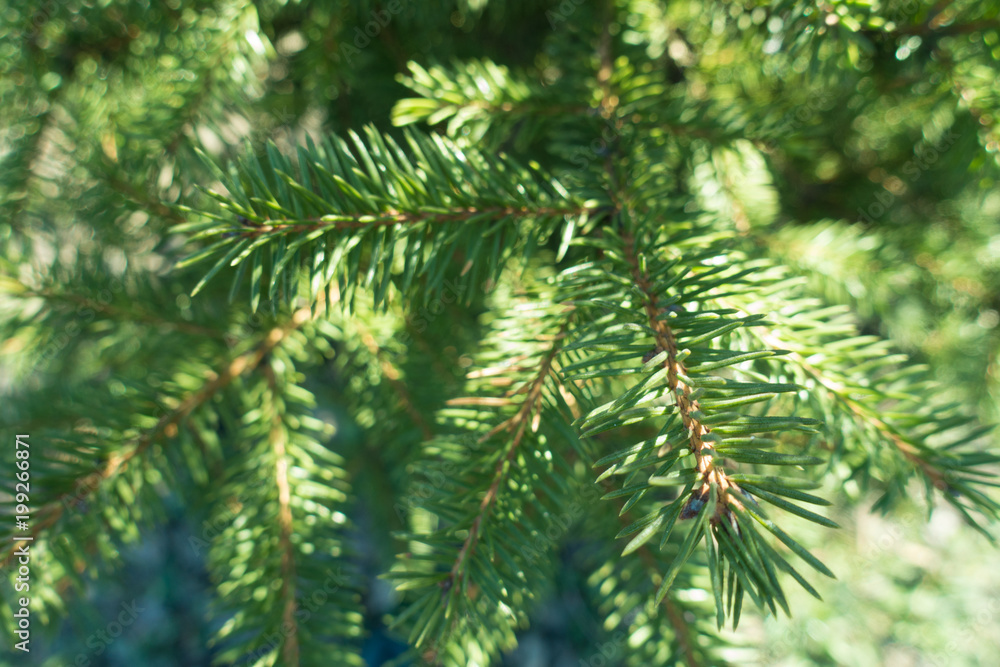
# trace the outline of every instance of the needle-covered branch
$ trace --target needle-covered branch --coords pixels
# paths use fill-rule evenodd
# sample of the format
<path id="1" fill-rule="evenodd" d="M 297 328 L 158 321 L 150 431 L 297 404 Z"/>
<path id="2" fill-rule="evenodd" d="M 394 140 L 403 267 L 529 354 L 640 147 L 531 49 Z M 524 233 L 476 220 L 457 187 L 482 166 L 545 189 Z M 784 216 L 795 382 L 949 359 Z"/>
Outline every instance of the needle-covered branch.
<path id="1" fill-rule="evenodd" d="M 393 138 L 368 127 L 364 139 L 351 132 L 349 142 L 334 136 L 318 146 L 311 141 L 292 160 L 270 147 L 263 157 L 248 156 L 225 172 L 215 166 L 216 175 L 226 194 L 205 191 L 219 203 L 216 211 L 203 211 L 206 220 L 173 227 L 173 231 L 192 235 L 191 240 L 208 242 L 179 263 L 180 267 L 210 259 L 213 263 L 193 290 L 195 294 L 221 270 L 233 273 L 233 293 L 237 292 L 249 268 L 251 305 L 255 311 L 263 297 L 271 303 L 301 295 L 311 302 L 337 284 L 345 301 L 351 303 L 357 288 L 373 290 L 375 307 L 384 306 L 390 288 L 409 296 L 433 294 L 440 289 L 451 262 L 458 262 L 474 284 L 496 279 L 510 256 L 531 253 L 559 231 L 566 242 L 587 224 L 594 205 L 570 194 L 555 180 L 535 167 L 525 169 L 509 156 L 496 156 L 461 147 L 439 136 L 405 132 L 406 151 Z"/>
<path id="2" fill-rule="evenodd" d="M 799 390 L 796 385 L 766 381 L 751 369 L 754 361 L 778 356 L 773 350 L 740 348 L 733 331 L 767 326 L 764 316 L 734 317 L 734 311 L 711 308 L 711 292 L 740 286 L 750 269 L 738 270 L 720 265 L 714 260 L 722 252 L 696 224 L 664 225 L 652 232 L 626 210 L 619 215 L 621 232 L 605 228 L 601 241 L 578 239 L 577 245 L 601 247 L 605 260 L 572 269 L 561 276 L 563 290 L 582 312 L 582 326 L 570 332 L 565 350 L 574 358 L 562 368 L 566 381 L 579 384 L 603 383 L 619 397 L 593 409 L 576 423 L 584 437 L 651 422 L 660 424 L 653 437 L 598 460 L 597 465 L 607 467 L 599 479 L 623 475 L 622 489 L 606 494 L 606 498 L 627 497 L 622 514 L 637 506 L 646 513 L 619 532 L 619 537 L 632 536 L 623 553 L 627 556 L 658 536 L 661 550 L 669 545 L 679 550 L 664 573 L 654 600 L 661 601 L 700 542 L 705 541 L 720 625 L 726 612 L 738 623 L 743 593 L 749 594 L 757 604 L 790 611 L 775 572 L 788 572 L 814 595 L 815 591 L 760 533 L 762 527 L 815 569 L 832 577 L 830 570 L 774 523 L 758 503 L 758 498 L 793 514 L 833 528 L 836 524 L 790 500 L 802 479 L 769 475 L 753 487 L 754 477 L 735 478 L 729 471 L 738 466 L 801 466 L 819 464 L 823 459 L 796 453 L 796 439 L 775 440 L 770 435 L 783 432 L 815 433 L 816 419 L 768 414 L 780 395 Z M 671 250 L 695 244 L 703 250 L 674 260 Z M 639 376 L 630 387 L 613 382 L 614 376 Z M 688 520 L 690 526 L 683 538 L 677 533 Z M 649 497 L 666 491 L 665 500 L 655 501 Z"/>

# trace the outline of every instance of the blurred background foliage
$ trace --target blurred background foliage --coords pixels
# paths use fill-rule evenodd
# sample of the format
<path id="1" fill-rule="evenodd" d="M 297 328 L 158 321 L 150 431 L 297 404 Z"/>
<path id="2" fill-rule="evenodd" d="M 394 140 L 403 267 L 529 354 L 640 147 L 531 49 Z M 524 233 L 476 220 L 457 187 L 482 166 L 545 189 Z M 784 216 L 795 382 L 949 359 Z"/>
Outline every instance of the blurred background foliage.
<path id="1" fill-rule="evenodd" d="M 725 213 L 752 247 L 802 270 L 816 294 L 856 309 L 867 332 L 881 334 L 929 366 L 954 394 L 988 421 L 1000 420 L 1000 187 L 1000 1 L 681 2 L 622 0 L 616 6 L 549 0 L 401 0 L 389 23 L 366 36 L 364 27 L 391 4 L 369 0 L 163 0 L 0 0 L 0 311 L 4 313 L 1 386 L 7 429 L 60 425 L 59 405 L 81 402 L 89 381 L 116 383 L 122 396 L 136 383 L 166 383 L 158 358 L 210 358 L 234 343 L 211 331 L 256 331 L 262 325 L 237 309 L 220 311 L 218 296 L 188 298 L 196 273 L 170 271 L 182 244 L 169 230 L 185 218 L 174 205 L 198 199 L 194 186 L 215 181 L 195 151 L 224 160 L 271 140 L 285 153 L 310 136 L 426 120 L 444 132 L 464 102 L 480 96 L 481 120 L 469 111 L 451 129 L 477 142 L 491 123 L 507 123 L 503 149 L 568 174 L 594 151 L 586 145 L 545 153 L 538 138 L 565 133 L 559 113 L 594 102 L 580 96 L 589 53 L 582 46 L 607 22 L 614 36 L 667 71 L 675 93 L 670 105 L 653 111 L 690 151 L 692 168 L 683 174 L 705 208 Z M 832 514 L 846 529 L 834 536 L 815 530 L 815 552 L 840 575 L 823 604 L 798 595 L 794 619 L 747 620 L 732 642 L 764 647 L 752 660 L 767 665 L 983 665 L 995 660 L 1000 624 L 1000 575 L 995 554 L 945 506 L 927 518 L 916 508 L 890 519 L 867 515 L 871 500 L 848 488 L 851 500 Z M 4 654 L 8 664 L 67 665 L 82 651 L 94 665 L 198 665 L 210 662 L 206 554 L 189 548 L 203 521 L 177 472 L 173 499 L 136 545 L 121 549 L 122 568 L 110 573 L 81 565 L 84 609 L 38 633 L 31 656 Z M 378 474 L 393 450 L 380 451 L 360 435 L 368 426 L 391 418 L 366 409 L 366 393 L 391 389 L 359 381 L 334 363 L 309 386 L 339 430 L 336 437 L 357 494 L 352 539 L 361 575 L 368 665 L 380 665 L 406 648 L 382 623 L 398 599 L 379 575 L 391 561 L 392 494 L 399 494 L 401 470 Z M 617 664 L 617 653 L 599 664 L 600 646 L 623 649 L 599 629 L 599 615 L 580 592 L 587 587 L 587 539 L 577 536 L 563 547 L 564 569 L 505 665 Z M 480 310 L 450 304 L 413 343 L 426 351 L 404 374 L 418 377 L 425 363 L 445 385 L 412 398 L 428 414 L 461 379 L 471 341 L 453 334 L 474 329 Z M 131 599 L 150 609 L 100 654 L 85 642 Z M 394 327 L 374 316 L 335 324 L 353 332 L 346 357 L 382 365 L 368 327 Z M 116 336 L 79 335 L 81 310 L 92 308 L 117 323 Z M 91 407 L 108 429 L 137 429 L 137 419 L 106 404 Z M 534 101 L 542 88 L 565 100 L 565 108 L 539 108 Z M 34 311 L 12 307 L 8 294 L 37 296 Z M 397 452 L 421 433 L 399 427 Z M 175 335 L 142 339 L 143 323 Z M 417 93 L 436 103 L 402 102 Z"/>

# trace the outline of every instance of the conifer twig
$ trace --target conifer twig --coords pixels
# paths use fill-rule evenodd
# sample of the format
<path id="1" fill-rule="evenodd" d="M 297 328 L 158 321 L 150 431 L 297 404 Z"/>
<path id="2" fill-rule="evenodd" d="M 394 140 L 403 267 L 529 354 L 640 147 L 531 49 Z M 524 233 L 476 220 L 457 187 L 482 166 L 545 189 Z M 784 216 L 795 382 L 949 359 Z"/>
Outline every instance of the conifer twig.
<path id="1" fill-rule="evenodd" d="M 77 294 L 56 292 L 48 289 L 34 290 L 25 286 L 25 290 L 20 292 L 19 296 L 40 298 L 52 301 L 63 301 L 115 317 L 121 321 L 125 321 L 172 328 L 193 335 L 204 336 L 210 338 L 219 338 L 223 335 L 221 331 L 189 322 L 164 319 L 159 317 L 140 308 L 130 309 L 122 308 L 105 303 Z"/>
<path id="2" fill-rule="evenodd" d="M 215 375 L 199 389 L 191 393 L 173 410 L 162 416 L 155 426 L 139 437 L 133 447 L 127 452 L 115 452 L 100 470 L 82 477 L 75 482 L 73 492 L 66 493 L 42 506 L 28 536 L 34 538 L 58 521 L 62 515 L 68 502 L 84 500 L 100 488 L 102 482 L 113 477 L 122 471 L 132 459 L 142 455 L 154 443 L 163 438 L 172 438 L 177 435 L 180 424 L 193 411 L 208 401 L 238 377 L 256 368 L 270 351 L 274 349 L 289 333 L 299 327 L 311 318 L 310 308 L 302 308 L 295 312 L 287 323 L 269 331 L 256 348 L 233 359 L 220 373 Z M 13 546 L 7 549 L 2 561 L 4 568 L 13 556 Z"/>
<path id="3" fill-rule="evenodd" d="M 701 476 L 702 482 L 701 488 L 696 492 L 698 497 L 706 497 L 712 484 L 720 490 L 717 512 L 721 512 L 726 505 L 733 504 L 737 510 L 743 506 L 733 493 L 726 492 L 731 488 L 738 491 L 738 486 L 728 478 L 722 469 L 717 466 L 714 460 L 714 450 L 703 438 L 711 431 L 694 416 L 699 410 L 698 402 L 692 397 L 693 389 L 679 378 L 688 374 L 678 356 L 676 338 L 664 318 L 665 310 L 656 305 L 658 296 L 653 294 L 649 276 L 641 272 L 635 250 L 635 240 L 629 235 L 624 236 L 626 248 L 625 257 L 632 269 L 632 279 L 644 297 L 644 307 L 649 325 L 656 333 L 655 337 L 658 348 L 667 352 L 667 358 L 662 362 L 668 373 L 667 382 L 669 390 L 676 397 L 677 409 L 684 426 L 689 434 L 689 448 L 695 457 L 696 467 Z"/>
<path id="4" fill-rule="evenodd" d="M 906 440 L 899 432 L 846 392 L 844 387 L 826 377 L 800 354 L 792 349 L 788 355 L 821 386 L 828 391 L 852 413 L 859 419 L 872 425 L 886 437 L 906 459 L 922 470 L 938 490 L 946 490 L 950 487 L 939 470 L 926 460 L 919 456 L 917 447 Z M 777 349 L 782 349 L 782 341 L 770 333 L 760 332 L 756 335 L 766 344 Z"/>
<path id="5" fill-rule="evenodd" d="M 270 394 L 272 415 L 269 439 L 273 449 L 275 458 L 275 477 L 278 490 L 278 507 L 279 544 L 281 551 L 281 569 L 282 583 L 280 597 L 282 601 L 282 626 L 285 639 L 282 645 L 283 663 L 290 667 L 298 667 L 299 661 L 298 626 L 296 618 L 296 567 L 292 537 L 293 531 L 291 505 L 291 491 L 289 481 L 289 464 L 286 449 L 287 433 L 276 401 L 277 393 L 276 380 L 273 368 L 265 361 L 262 365 L 262 372 L 265 376 Z"/>
<path id="6" fill-rule="evenodd" d="M 496 464 L 492 482 L 481 502 L 476 516 L 448 577 L 441 585 L 447 593 L 464 575 L 462 568 L 465 562 L 472 554 L 478 541 L 483 520 L 489 513 L 497 498 L 500 486 L 508 473 L 514 457 L 530 423 L 532 430 L 536 429 L 538 424 L 538 415 L 535 411 L 540 401 L 545 380 L 550 376 L 552 365 L 561 348 L 561 341 L 568 323 L 567 319 L 554 338 L 552 346 L 542 359 L 538 372 L 527 386 L 526 396 L 517 413 L 497 426 L 479 440 L 484 441 L 503 430 L 515 432 L 504 454 Z"/>
<path id="7" fill-rule="evenodd" d="M 667 613 L 667 617 L 674 630 L 684 656 L 684 661 L 687 667 L 704 667 L 695 655 L 690 634 L 691 629 L 676 605 L 668 596 L 664 596 L 662 603 Z M 643 545 L 637 551 L 644 564 L 652 572 L 658 571 L 656 560 L 648 545 Z M 615 490 L 609 479 L 601 480 L 602 487 L 608 492 Z M 628 522 L 619 510 L 619 520 L 625 527 Z M 623 503 L 616 503 L 620 510 Z"/>
<path id="8" fill-rule="evenodd" d="M 475 218 L 481 222 L 491 222 L 514 216 L 578 216 L 591 209 L 584 207 L 545 207 L 535 208 L 506 206 L 508 207 L 459 208 L 450 213 L 428 212 L 402 212 L 391 209 L 379 214 L 361 213 L 339 213 L 335 215 L 293 221 L 265 220 L 260 222 L 248 221 L 240 225 L 238 235 L 245 238 L 256 238 L 268 233 L 307 232 L 329 229 L 341 230 L 362 229 L 427 222 L 441 224 L 466 221 Z"/>

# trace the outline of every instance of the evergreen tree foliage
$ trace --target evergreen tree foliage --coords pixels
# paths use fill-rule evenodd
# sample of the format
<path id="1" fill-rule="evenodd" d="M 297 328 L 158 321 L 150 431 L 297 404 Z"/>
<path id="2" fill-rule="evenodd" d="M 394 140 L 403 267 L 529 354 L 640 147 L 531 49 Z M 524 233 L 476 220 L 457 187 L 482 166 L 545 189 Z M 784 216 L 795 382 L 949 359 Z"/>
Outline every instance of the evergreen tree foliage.
<path id="1" fill-rule="evenodd" d="M 30 500 L 18 499 L 15 452 L 4 453 L 0 553 L 7 573 L 1 609 L 9 645 L 17 643 L 15 536 L 31 536 L 32 641 L 45 664 L 118 664 L 127 649 L 92 641 L 92 606 L 135 549 L 166 523 L 184 523 L 184 546 L 212 584 L 192 654 L 172 653 L 187 665 L 520 665 L 525 635 L 561 597 L 596 620 L 582 629 L 582 664 L 722 666 L 766 659 L 746 620 L 803 614 L 798 588 L 821 601 L 840 575 L 828 547 L 855 508 L 904 516 L 916 501 L 960 516 L 976 550 L 990 555 L 999 515 L 995 434 L 1000 276 L 1000 98 L 1000 2 L 664 2 L 660 0 L 457 0 L 322 3 L 309 0 L 17 3 L 0 0 L 0 206 L 3 420 L 9 434 L 30 434 Z M 385 634 L 402 647 L 390 661 L 371 640 Z M 24 501 L 31 507 L 28 527 L 14 523 Z M 836 648 L 809 658 L 835 665 Z"/>

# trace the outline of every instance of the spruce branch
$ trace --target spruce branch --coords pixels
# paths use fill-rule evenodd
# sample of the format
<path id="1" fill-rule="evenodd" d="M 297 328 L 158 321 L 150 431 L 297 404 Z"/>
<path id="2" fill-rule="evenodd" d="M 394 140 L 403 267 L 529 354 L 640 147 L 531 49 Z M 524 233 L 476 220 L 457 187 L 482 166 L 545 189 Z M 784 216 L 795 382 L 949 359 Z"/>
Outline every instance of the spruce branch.
<path id="1" fill-rule="evenodd" d="M 815 595 L 815 591 L 756 531 L 764 527 L 817 571 L 832 577 L 832 572 L 769 519 L 752 494 L 724 470 L 723 460 L 754 465 L 802 466 L 820 463 L 817 457 L 768 451 L 781 443 L 759 434 L 795 430 L 812 433 L 816 420 L 794 416 L 770 416 L 736 411 L 742 406 L 769 405 L 778 395 L 798 390 L 796 385 L 766 381 L 747 367 L 753 361 L 776 356 L 776 351 L 733 348 L 733 332 L 766 325 L 761 316 L 731 318 L 732 309 L 711 310 L 707 305 L 715 290 L 740 293 L 743 277 L 754 271 L 730 269 L 713 260 L 722 251 L 709 232 L 679 224 L 672 238 L 669 226 L 651 230 L 642 226 L 644 219 L 627 210 L 618 214 L 623 230 L 603 229 L 604 239 L 579 238 L 577 245 L 601 247 L 605 259 L 564 273 L 561 285 L 577 308 L 589 314 L 564 348 L 575 358 L 561 368 L 566 382 L 608 381 L 615 389 L 614 377 L 639 375 L 639 383 L 618 392 L 617 399 L 596 407 L 575 423 L 583 437 L 664 417 L 666 422 L 652 438 L 604 457 L 594 465 L 608 467 L 598 480 L 617 474 L 626 477 L 621 490 L 606 494 L 606 498 L 629 497 L 621 512 L 640 505 L 648 512 L 619 533 L 619 537 L 634 535 L 622 554 L 627 556 L 661 532 L 661 549 L 668 543 L 676 525 L 691 522 L 678 554 L 665 571 L 654 600 L 661 602 L 700 542 L 705 541 L 715 588 L 719 625 L 728 611 L 736 624 L 744 591 L 758 604 L 790 611 L 774 572 L 784 570 Z M 835 527 L 833 522 L 763 490 L 756 495 L 765 502 L 823 525 Z M 643 500 L 653 489 L 681 489 L 668 504 Z M 775 488 L 787 493 L 797 482 L 790 478 L 774 478 Z M 678 261 L 668 257 L 689 247 L 704 249 Z M 621 365 L 645 353 L 641 368 Z M 713 375 L 723 369 L 735 377 Z M 735 576 L 725 577 L 726 567 Z"/>
<path id="2" fill-rule="evenodd" d="M 231 233 L 242 238 L 254 239 L 265 237 L 269 240 L 288 234 L 303 232 L 369 229 L 388 226 L 406 226 L 424 223 L 439 224 L 462 222 L 474 222 L 486 224 L 512 218 L 523 218 L 531 216 L 567 216 L 584 214 L 587 210 L 582 207 L 551 207 L 531 208 L 523 207 L 509 207 L 459 208 L 447 213 L 435 212 L 406 213 L 389 210 L 379 215 L 364 213 L 332 215 L 299 220 L 265 219 L 254 222 L 246 221 L 233 228 Z"/>
<path id="3" fill-rule="evenodd" d="M 674 598 L 674 594 L 669 594 L 663 597 L 661 604 L 664 608 L 667 619 L 674 632 L 675 637 L 680 647 L 680 653 L 686 667 L 704 667 L 710 664 L 718 665 L 722 664 L 716 656 L 705 655 L 706 651 L 699 642 L 699 637 L 705 634 L 702 630 L 693 627 L 684 617 L 684 610 Z M 662 567 L 657 558 L 647 544 L 636 550 L 646 570 L 648 579 L 655 581 L 660 575 Z M 607 493 L 613 492 L 613 487 L 609 479 L 603 479 L 600 483 Z M 618 520 L 620 525 L 627 527 L 628 523 L 624 516 L 624 512 L 618 511 Z"/>
<path id="4" fill-rule="evenodd" d="M 279 596 L 282 609 L 282 622 L 281 627 L 287 631 L 286 639 L 282 646 L 282 658 L 284 663 L 290 667 L 296 667 L 299 663 L 299 632 L 296 617 L 296 573 L 295 552 L 292 542 L 293 531 L 291 503 L 291 492 L 289 482 L 289 458 L 286 452 L 286 435 L 282 412 L 276 403 L 277 385 L 274 370 L 269 363 L 263 363 L 262 368 L 268 387 L 267 398 L 273 403 L 269 407 L 272 414 L 269 438 L 276 466 L 275 477 L 278 494 L 278 504 L 279 546 L 281 554 L 281 589 Z"/>
<path id="5" fill-rule="evenodd" d="M 212 164 L 228 195 L 205 191 L 219 202 L 220 213 L 205 211 L 208 220 L 175 227 L 174 231 L 215 241 L 178 263 L 178 268 L 211 258 L 215 263 L 191 293 L 195 294 L 224 267 L 236 268 L 236 285 L 251 264 L 251 304 L 255 310 L 263 293 L 274 303 L 280 287 L 285 300 L 302 293 L 311 302 L 336 282 L 349 305 L 358 286 L 375 289 L 375 307 L 384 305 L 390 285 L 407 295 L 421 282 L 425 295 L 439 289 L 449 262 L 455 255 L 462 256 L 471 281 L 496 280 L 505 261 L 518 248 L 542 246 L 564 221 L 569 233 L 586 225 L 593 203 L 571 196 L 559 183 L 536 169 L 526 170 L 508 156 L 496 158 L 436 136 L 428 137 L 406 131 L 407 153 L 394 140 L 367 127 L 365 140 L 352 132 L 350 144 L 337 137 L 299 151 L 297 164 L 270 148 L 263 160 L 248 156 L 226 174 Z"/>
<path id="6" fill-rule="evenodd" d="M 909 441 L 895 428 L 879 417 L 879 412 L 870 405 L 866 405 L 853 397 L 846 386 L 829 378 L 795 350 L 791 350 L 788 358 L 795 361 L 817 383 L 832 394 L 856 417 L 873 425 L 908 460 L 923 472 L 932 482 L 934 487 L 940 491 L 948 490 L 949 486 L 943 475 L 921 456 L 917 445 Z M 779 348 L 787 344 L 771 332 L 761 332 L 758 337 L 768 345 Z"/>
<path id="7" fill-rule="evenodd" d="M 426 68 L 415 62 L 409 62 L 410 76 L 398 76 L 397 80 L 421 97 L 401 99 L 393 107 L 391 117 L 395 126 L 402 126 L 423 122 L 432 127 L 443 126 L 445 134 L 463 145 L 496 148 L 512 146 L 519 151 L 526 150 L 533 142 L 547 140 L 552 135 L 566 130 L 578 119 L 593 115 L 594 109 L 579 101 L 586 91 L 577 81 L 553 86 L 541 86 L 539 74 L 534 72 L 512 72 L 506 67 L 485 59 L 452 62 L 449 66 L 433 66 Z"/>
<path id="8" fill-rule="evenodd" d="M 439 414 L 436 438 L 424 444 L 425 453 L 419 465 L 431 493 L 412 516 L 414 531 L 403 535 L 413 546 L 387 577 L 396 581 L 398 590 L 416 592 L 412 608 L 395 622 L 409 626 L 411 642 L 427 651 L 425 658 L 432 661 L 467 650 L 493 655 L 514 645 L 514 630 L 526 621 L 525 605 L 551 569 L 555 544 L 544 535 L 553 513 L 572 497 L 564 481 L 570 472 L 569 461 L 551 454 L 553 439 L 559 432 L 557 412 L 563 410 L 555 383 L 554 367 L 573 310 L 553 304 L 545 297 L 533 302 L 507 296 L 508 283 L 490 297 L 504 304 L 503 317 L 493 323 L 486 344 L 476 356 L 477 365 L 467 373 L 466 396 L 451 400 Z M 428 530 L 427 517 L 435 517 Z"/>
<path id="9" fill-rule="evenodd" d="M 482 522 L 492 509 L 498 494 L 498 490 L 508 473 L 528 426 L 534 434 L 538 429 L 541 416 L 540 404 L 543 384 L 549 379 L 553 362 L 560 349 L 559 342 L 564 338 L 567 321 L 553 338 L 551 347 L 543 356 L 537 373 L 528 383 L 517 388 L 513 394 L 525 393 L 525 397 L 515 414 L 499 424 L 480 438 L 481 443 L 504 431 L 513 433 L 504 454 L 497 463 L 493 473 L 493 479 L 482 500 L 475 518 L 461 547 L 448 579 L 442 586 L 446 591 L 456 584 L 460 586 L 466 574 L 464 565 L 468 557 L 474 550 L 479 539 Z M 489 369 L 482 374 L 490 375 Z"/>
<path id="10" fill-rule="evenodd" d="M 345 514 L 351 494 L 343 459 L 326 445 L 335 428 L 311 414 L 316 406 L 315 396 L 296 383 L 298 356 L 293 345 L 276 347 L 248 381 L 238 433 L 239 445 L 228 462 L 225 478 L 214 499 L 216 517 L 212 520 L 225 527 L 210 543 L 209 564 L 220 593 L 219 606 L 231 619 L 216 632 L 218 662 L 277 660 L 286 665 L 312 664 L 325 659 L 346 665 L 362 665 L 356 641 L 360 615 L 350 559 L 352 552 L 343 532 L 350 526 Z"/>
<path id="11" fill-rule="evenodd" d="M 677 411 L 688 434 L 689 449 L 695 458 L 695 468 L 700 476 L 700 485 L 693 498 L 707 498 L 711 487 L 715 487 L 723 504 L 714 509 L 713 521 L 725 520 L 729 504 L 742 508 L 739 498 L 743 493 L 739 486 L 727 478 L 723 469 L 715 463 L 714 449 L 703 437 L 712 431 L 697 417 L 703 414 L 697 400 L 693 397 L 695 388 L 679 379 L 690 375 L 678 357 L 678 349 L 675 335 L 667 323 L 667 309 L 657 305 L 659 300 L 647 272 L 642 271 L 635 249 L 635 239 L 627 232 L 623 237 L 625 252 L 624 256 L 631 269 L 632 279 L 644 301 L 643 305 L 649 326 L 653 331 L 658 350 L 667 352 L 662 365 L 667 371 L 667 388 L 676 398 Z"/>
<path id="12" fill-rule="evenodd" d="M 688 625 L 685 621 L 680 611 L 674 603 L 670 599 L 665 599 L 664 604 L 666 611 L 668 617 L 675 630 L 684 657 L 685 663 L 688 667 L 700 667 L 704 664 L 696 658 L 693 647 L 693 639 Z"/>
<path id="13" fill-rule="evenodd" d="M 391 662 L 463 667 L 521 660 L 529 623 L 568 602 L 567 634 L 625 667 L 717 665 L 744 659 L 720 628 L 738 625 L 748 599 L 761 611 L 814 615 L 783 588 L 790 577 L 816 598 L 826 591 L 801 573 L 801 561 L 826 577 L 833 572 L 800 542 L 799 520 L 836 528 L 822 485 L 850 505 L 874 489 L 882 511 L 924 489 L 984 532 L 996 527 L 999 455 L 965 399 L 991 383 L 961 346 L 996 342 L 995 247 L 998 39 L 996 2 L 938 3 L 926 12 L 867 3 L 703 5 L 626 0 L 540 4 L 493 0 L 435 0 L 403 13 L 403 3 L 217 3 L 202 13 L 121 3 L 110 13 L 88 2 L 62 8 L 72 21 L 0 0 L 0 15 L 33 21 L 0 26 L 0 185 L 0 414 L 36 443 L 17 475 L 0 481 L 5 516 L 30 514 L 32 639 L 60 613 L 99 628 L 79 607 L 115 594 L 93 585 L 126 568 L 140 539 L 184 535 L 215 585 L 206 654 L 228 664 L 362 666 L 383 636 L 380 618 L 391 617 L 408 649 Z M 872 321 L 900 311 L 900 284 L 907 298 L 947 313 L 920 349 L 965 391 L 936 385 L 888 341 L 861 335 L 844 302 Z M 810 300 L 780 263 L 816 278 L 833 273 L 840 283 Z M 807 647 L 814 661 L 837 662 L 844 637 L 832 632 Z M 830 559 L 845 555 L 827 531 L 802 531 Z M 80 662 L 59 626 L 51 657 L 52 662 Z M 872 179 L 902 205 L 870 201 Z M 910 318 L 897 340 L 916 344 L 920 329 Z M 391 581 L 399 594 L 381 596 L 373 576 Z M 0 604 L 10 638 L 22 622 Z M 848 276 L 878 260 L 874 279 Z M 947 551 L 963 548 L 965 535 L 949 534 Z M 431 33 L 450 22 L 457 30 L 443 41 Z"/>
<path id="14" fill-rule="evenodd" d="M 33 181 L 45 179 L 38 172 L 38 167 L 42 157 L 47 136 L 56 123 L 56 114 L 49 109 L 37 116 L 37 126 L 35 130 L 22 137 L 19 149 L 11 151 L 5 156 L 0 183 L 8 193 L 18 193 L 22 196 L 6 198 L 6 216 L 12 228 L 20 231 L 24 229 L 23 220 L 26 216 L 31 198 L 27 195 L 32 189 Z"/>
<path id="15" fill-rule="evenodd" d="M 886 355 L 886 342 L 872 337 L 858 336 L 855 321 L 840 307 L 816 313 L 814 302 L 797 297 L 797 286 L 780 289 L 753 304 L 735 295 L 718 298 L 719 303 L 751 314 L 774 298 L 780 298 L 786 305 L 773 311 L 779 327 L 755 329 L 750 335 L 763 344 L 787 351 L 787 363 L 801 375 L 801 380 L 821 389 L 808 394 L 828 416 L 828 434 L 838 442 L 837 457 L 859 446 L 845 439 L 846 434 L 867 443 L 873 435 L 890 446 L 908 466 L 890 466 L 880 463 L 879 451 L 869 451 L 859 470 L 874 466 L 888 478 L 884 483 L 886 490 L 875 506 L 886 508 L 902 497 L 912 469 L 924 479 L 930 503 L 932 488 L 959 511 L 967 522 L 992 542 L 993 538 L 970 513 L 971 508 L 992 519 L 1000 517 L 1000 503 L 978 487 L 994 487 L 995 467 L 1000 461 L 1000 455 L 984 448 L 982 437 L 993 427 L 979 425 L 964 405 L 947 402 L 940 397 L 940 388 L 923 377 L 922 368 L 909 362 L 905 355 Z"/>
<path id="16" fill-rule="evenodd" d="M 120 174 L 110 175 L 111 169 L 108 169 L 109 175 L 104 179 L 108 186 L 132 203 L 137 204 L 145 211 L 164 220 L 169 224 L 179 224 L 186 221 L 182 214 L 145 191 L 122 178 Z"/>
<path id="17" fill-rule="evenodd" d="M 126 307 L 82 294 L 65 291 L 49 287 L 37 289 L 29 287 L 11 276 L 3 276 L 4 292 L 22 298 L 37 298 L 45 300 L 50 308 L 56 309 L 64 305 L 71 305 L 77 310 L 88 309 L 120 322 L 133 322 L 176 330 L 190 335 L 217 338 L 223 335 L 221 331 L 189 322 L 165 318 L 133 304 Z"/>
<path id="18" fill-rule="evenodd" d="M 162 440 L 174 438 L 186 418 L 209 401 L 237 378 L 255 369 L 272 349 L 276 346 L 292 331 L 310 319 L 311 313 L 307 307 L 295 312 L 287 323 L 271 330 L 259 341 L 255 348 L 230 360 L 220 372 L 211 375 L 201 387 L 185 396 L 178 405 L 161 416 L 155 425 L 127 444 L 111 454 L 106 462 L 97 470 L 80 477 L 73 482 L 72 489 L 42 504 L 39 508 L 27 536 L 37 539 L 41 537 L 62 518 L 69 503 L 77 504 L 86 500 L 105 485 L 122 473 L 134 459 L 139 458 L 154 444 Z M 13 556 L 13 546 L 4 550 L 2 562 L 5 567 Z"/>

